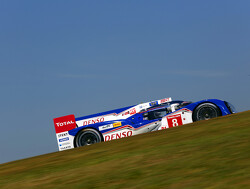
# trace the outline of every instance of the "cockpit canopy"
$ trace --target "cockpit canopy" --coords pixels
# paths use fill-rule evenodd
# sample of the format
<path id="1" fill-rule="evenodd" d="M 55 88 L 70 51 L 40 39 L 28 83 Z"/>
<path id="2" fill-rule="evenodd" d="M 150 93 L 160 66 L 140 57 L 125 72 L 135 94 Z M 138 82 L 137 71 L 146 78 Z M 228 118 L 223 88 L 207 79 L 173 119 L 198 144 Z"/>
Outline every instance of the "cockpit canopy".
<path id="1" fill-rule="evenodd" d="M 193 102 L 181 101 L 171 101 L 173 102 L 168 102 L 163 104 L 154 106 L 147 109 L 148 110 L 141 111 L 142 114 L 144 118 L 144 120 L 149 120 L 160 119 L 166 115 L 175 111 L 187 105 L 192 103 Z"/>

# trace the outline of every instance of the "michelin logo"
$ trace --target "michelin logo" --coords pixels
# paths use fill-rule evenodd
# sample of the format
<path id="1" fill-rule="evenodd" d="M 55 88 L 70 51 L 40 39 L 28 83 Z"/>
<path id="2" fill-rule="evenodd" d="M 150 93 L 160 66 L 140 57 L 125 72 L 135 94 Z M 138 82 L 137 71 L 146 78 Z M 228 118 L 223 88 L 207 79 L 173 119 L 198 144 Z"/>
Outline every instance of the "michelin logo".
<path id="1" fill-rule="evenodd" d="M 64 138 L 60 139 L 59 138 L 59 142 L 64 142 L 69 140 L 69 137 Z"/>
<path id="2" fill-rule="evenodd" d="M 113 124 L 107 124 L 109 125 L 100 126 L 99 129 L 100 131 L 108 129 L 113 128 Z"/>

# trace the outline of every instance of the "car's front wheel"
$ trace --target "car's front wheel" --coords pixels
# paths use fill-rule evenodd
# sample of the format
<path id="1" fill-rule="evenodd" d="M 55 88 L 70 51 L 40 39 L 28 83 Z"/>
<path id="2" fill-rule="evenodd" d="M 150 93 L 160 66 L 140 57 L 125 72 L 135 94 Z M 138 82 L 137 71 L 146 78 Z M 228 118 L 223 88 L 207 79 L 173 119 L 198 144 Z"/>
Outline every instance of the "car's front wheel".
<path id="1" fill-rule="evenodd" d="M 195 108 L 195 109 L 193 113 L 193 121 L 206 120 L 220 116 L 221 116 L 221 112 L 217 106 L 211 103 L 204 103 L 199 105 Z"/>
<path id="2" fill-rule="evenodd" d="M 101 137 L 98 131 L 97 131 L 93 129 L 87 129 L 80 131 L 77 135 L 75 141 L 76 148 L 77 147 L 84 146 L 86 145 L 90 145 L 96 143 L 101 142 Z"/>

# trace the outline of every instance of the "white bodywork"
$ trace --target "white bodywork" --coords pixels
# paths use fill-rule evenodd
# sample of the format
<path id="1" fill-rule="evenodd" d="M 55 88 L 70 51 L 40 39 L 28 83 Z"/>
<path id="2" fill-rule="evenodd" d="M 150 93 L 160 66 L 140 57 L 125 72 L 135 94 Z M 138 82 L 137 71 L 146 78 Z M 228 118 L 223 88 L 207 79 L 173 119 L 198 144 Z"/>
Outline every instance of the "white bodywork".
<path id="1" fill-rule="evenodd" d="M 135 128 L 130 125 L 121 125 L 121 122 L 118 121 L 112 124 L 110 124 L 99 126 L 99 131 L 102 131 L 104 141 L 108 141 L 121 138 L 135 135 L 153 131 L 165 129 L 193 122 L 192 119 L 192 112 L 188 109 L 184 108 L 179 110 L 180 111 L 175 111 L 176 104 L 172 104 L 171 109 L 173 113 L 168 115 L 157 121 L 149 123 L 150 124 L 139 126 Z M 160 100 L 149 102 L 144 103 L 134 106 L 119 113 L 112 113 L 86 119 L 82 119 L 74 122 L 80 127 L 92 124 L 99 123 L 107 121 L 120 120 L 126 119 L 131 116 L 150 107 L 154 106 L 154 103 L 159 105 L 173 100 L 170 98 L 166 98 Z M 68 149 L 74 148 L 74 136 L 70 135 L 68 131 L 61 132 L 56 134 L 58 143 L 58 147 L 60 151 Z M 55 127 L 58 127 L 60 124 L 64 126 L 69 122 L 69 124 L 72 124 L 72 120 L 65 122 L 55 122 Z M 112 130 L 105 132 L 105 130 L 113 128 Z M 143 123 L 138 123 L 141 124 Z"/>

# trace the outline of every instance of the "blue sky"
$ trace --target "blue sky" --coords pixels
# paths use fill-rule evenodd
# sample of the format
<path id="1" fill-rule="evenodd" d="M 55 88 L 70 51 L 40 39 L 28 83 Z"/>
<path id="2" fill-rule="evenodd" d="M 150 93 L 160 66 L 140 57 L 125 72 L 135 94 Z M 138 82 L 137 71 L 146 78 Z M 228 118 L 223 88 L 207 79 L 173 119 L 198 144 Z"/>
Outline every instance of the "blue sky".
<path id="1" fill-rule="evenodd" d="M 250 1 L 214 0 L 206 1 L 190 0 L 166 1 L 133 0 L 125 1 L 114 0 L 100 1 L 34 1 L 0 0 L 0 84 L 1 88 L 0 99 L 1 104 L 0 109 L 1 128 L 0 147 L 0 163 L 58 151 L 53 123 L 53 118 L 69 114 L 74 114 L 78 117 L 148 101 L 169 97 L 176 99 L 196 101 L 208 98 L 218 98 L 233 103 L 239 111 L 249 110 L 250 100 Z"/>

